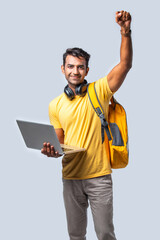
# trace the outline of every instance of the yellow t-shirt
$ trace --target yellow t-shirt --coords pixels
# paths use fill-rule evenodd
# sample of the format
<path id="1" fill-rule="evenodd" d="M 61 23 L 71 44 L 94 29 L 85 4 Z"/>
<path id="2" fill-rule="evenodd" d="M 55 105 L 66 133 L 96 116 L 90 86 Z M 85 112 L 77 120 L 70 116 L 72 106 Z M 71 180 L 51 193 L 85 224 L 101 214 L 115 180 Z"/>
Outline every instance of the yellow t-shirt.
<path id="1" fill-rule="evenodd" d="M 49 116 L 51 124 L 56 128 L 63 128 L 65 136 L 64 140 L 64 144 L 85 148 L 87 150 L 84 152 L 76 153 L 64 156 L 62 160 L 63 169 L 62 171 L 64 179 L 86 179 L 101 176 L 112 172 L 109 159 L 108 161 L 108 150 L 105 141 L 102 145 L 101 130 L 101 122 L 99 118 L 92 107 L 89 99 L 87 94 L 83 97 L 76 95 L 72 101 L 68 99 L 64 92 L 52 101 L 50 102 L 49 107 Z M 110 99 L 113 94 L 110 89 L 108 84 L 107 76 L 98 80 L 97 80 L 95 85 L 98 97 L 105 113 L 106 120 L 108 115 L 109 103 Z"/>

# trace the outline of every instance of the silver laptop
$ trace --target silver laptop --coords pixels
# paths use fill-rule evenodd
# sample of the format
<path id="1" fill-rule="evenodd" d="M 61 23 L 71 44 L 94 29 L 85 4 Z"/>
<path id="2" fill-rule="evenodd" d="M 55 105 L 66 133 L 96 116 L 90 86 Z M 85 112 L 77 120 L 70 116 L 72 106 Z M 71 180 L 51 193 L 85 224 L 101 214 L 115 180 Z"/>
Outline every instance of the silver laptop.
<path id="1" fill-rule="evenodd" d="M 43 144 L 44 142 L 48 142 L 52 145 L 54 146 L 55 150 L 59 152 L 60 155 L 69 154 L 77 152 L 85 151 L 85 149 L 83 148 L 75 147 L 67 145 L 61 144 L 60 143 L 57 137 L 54 127 L 51 125 L 44 124 L 31 122 L 19 120 L 16 120 L 17 123 L 24 140 L 25 143 L 28 148 L 36 149 L 40 150 L 43 148 Z"/>

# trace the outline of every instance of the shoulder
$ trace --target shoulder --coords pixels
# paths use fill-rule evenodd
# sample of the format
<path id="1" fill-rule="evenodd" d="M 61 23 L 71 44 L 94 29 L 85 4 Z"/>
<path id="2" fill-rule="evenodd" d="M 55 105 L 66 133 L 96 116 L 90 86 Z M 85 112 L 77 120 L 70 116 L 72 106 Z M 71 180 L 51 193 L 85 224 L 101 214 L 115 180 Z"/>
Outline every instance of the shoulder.
<path id="1" fill-rule="evenodd" d="M 64 97 L 64 93 L 59 96 L 53 99 L 49 104 L 49 114 L 50 122 L 55 128 L 56 129 L 62 128 L 61 124 L 59 120 L 59 113 L 62 103 L 60 102 L 62 102 Z"/>
<path id="2" fill-rule="evenodd" d="M 103 99 L 109 98 L 110 100 L 111 96 L 115 93 L 113 92 L 112 92 L 110 88 L 108 83 L 108 79 L 106 75 L 105 77 L 101 78 L 95 82 L 95 87 L 98 97 L 102 98 Z"/>
<path id="3" fill-rule="evenodd" d="M 52 106 L 58 106 L 58 104 L 59 104 L 64 101 L 65 101 L 65 97 L 66 98 L 64 93 L 62 93 L 62 94 L 52 100 L 49 104 L 50 108 Z"/>
<path id="4" fill-rule="evenodd" d="M 52 100 L 49 104 L 49 115 L 52 114 L 56 114 L 54 115 L 58 114 L 58 113 L 63 105 L 65 101 L 66 97 L 64 93 L 62 93 L 62 94 Z"/>

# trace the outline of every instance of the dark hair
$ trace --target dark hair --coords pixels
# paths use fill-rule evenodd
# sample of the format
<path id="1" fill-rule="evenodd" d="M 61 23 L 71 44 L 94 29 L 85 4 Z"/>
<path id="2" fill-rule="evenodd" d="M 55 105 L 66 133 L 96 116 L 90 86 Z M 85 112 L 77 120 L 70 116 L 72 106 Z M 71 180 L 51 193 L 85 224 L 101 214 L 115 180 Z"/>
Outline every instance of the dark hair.
<path id="1" fill-rule="evenodd" d="M 71 55 L 78 58 L 83 57 L 86 61 L 86 66 L 88 69 L 88 63 L 90 58 L 90 54 L 87 53 L 87 52 L 80 48 L 70 48 L 66 49 L 66 51 L 63 55 L 63 65 L 65 66 L 66 57 L 69 55 Z"/>

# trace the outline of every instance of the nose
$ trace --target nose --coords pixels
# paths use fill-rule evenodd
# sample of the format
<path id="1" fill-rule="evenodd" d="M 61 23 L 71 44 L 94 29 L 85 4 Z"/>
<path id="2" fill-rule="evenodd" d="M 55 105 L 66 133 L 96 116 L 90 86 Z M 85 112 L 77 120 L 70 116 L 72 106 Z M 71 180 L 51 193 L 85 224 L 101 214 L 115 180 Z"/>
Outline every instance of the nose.
<path id="1" fill-rule="evenodd" d="M 73 69 L 73 74 L 78 75 L 79 74 L 78 67 L 75 66 Z"/>

